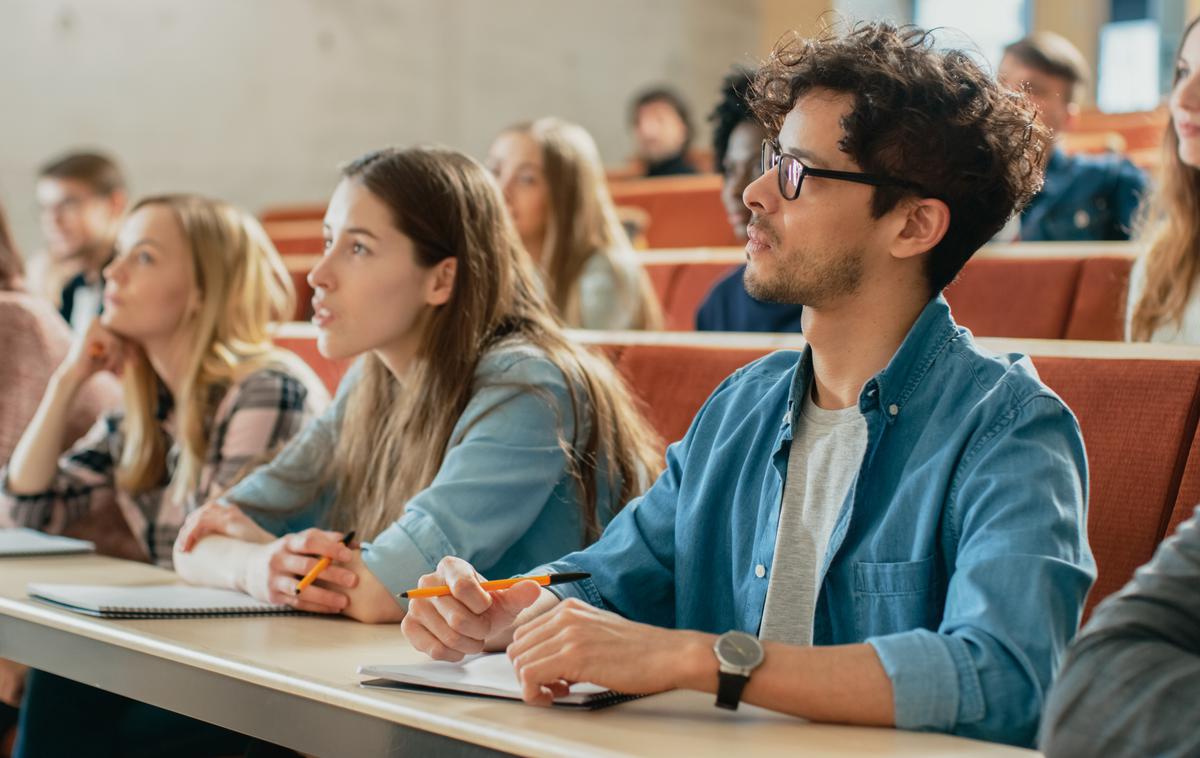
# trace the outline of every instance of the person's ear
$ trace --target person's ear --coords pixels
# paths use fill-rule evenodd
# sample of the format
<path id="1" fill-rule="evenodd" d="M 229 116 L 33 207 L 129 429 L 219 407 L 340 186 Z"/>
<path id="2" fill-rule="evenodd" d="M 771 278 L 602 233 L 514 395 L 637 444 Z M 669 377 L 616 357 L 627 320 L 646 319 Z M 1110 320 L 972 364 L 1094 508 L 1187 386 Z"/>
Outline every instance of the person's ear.
<path id="1" fill-rule="evenodd" d="M 115 218 L 121 217 L 124 213 L 128 204 L 128 195 L 126 191 L 122 189 L 116 189 L 108 196 L 108 204 L 111 215 Z"/>
<path id="2" fill-rule="evenodd" d="M 431 275 L 427 278 L 425 299 L 427 304 L 433 306 L 440 306 L 448 302 L 453 293 L 457 269 L 457 259 L 453 257 L 448 257 L 434 265 Z"/>
<path id="3" fill-rule="evenodd" d="M 903 226 L 893 241 L 891 252 L 893 257 L 903 259 L 911 258 L 926 253 L 938 244 L 946 234 L 950 221 L 950 210 L 944 201 L 933 198 L 922 198 L 908 204 Z"/>

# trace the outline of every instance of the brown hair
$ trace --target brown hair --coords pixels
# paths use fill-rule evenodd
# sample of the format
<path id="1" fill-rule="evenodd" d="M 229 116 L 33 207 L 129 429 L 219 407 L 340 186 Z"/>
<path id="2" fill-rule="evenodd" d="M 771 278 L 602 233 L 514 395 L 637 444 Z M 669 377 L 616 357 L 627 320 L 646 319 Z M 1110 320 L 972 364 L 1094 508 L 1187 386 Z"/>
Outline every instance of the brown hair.
<path id="1" fill-rule="evenodd" d="M 1069 86 L 1066 96 L 1068 103 L 1076 102 L 1082 98 L 1083 92 L 1090 80 L 1089 65 L 1081 52 L 1065 38 L 1053 32 L 1039 31 L 1006 46 L 1003 51 L 1004 55 L 1011 55 L 1025 65 L 1045 74 L 1065 80 Z"/>
<path id="2" fill-rule="evenodd" d="M 39 178 L 69 179 L 79 181 L 85 184 L 97 194 L 108 196 L 126 190 L 126 181 L 123 173 L 115 161 L 108 156 L 97 152 L 72 152 L 57 157 L 44 165 L 39 172 Z"/>
<path id="3" fill-rule="evenodd" d="M 927 277 L 934 294 L 952 281 L 969 258 L 1040 190 L 1051 137 L 1026 96 L 1003 89 L 962 50 L 935 51 L 932 37 L 921 28 L 880 23 L 858 24 L 842 35 L 829 28 L 821 37 L 784 39 L 756 76 L 750 104 L 769 131 L 776 131 L 799 98 L 817 88 L 853 95 L 854 107 L 842 120 L 844 135 L 838 145 L 865 172 L 897 177 L 922 189 L 884 185 L 873 190 L 872 213 L 878 219 L 915 193 L 945 201 L 952 215 L 946 233 L 927 255 Z"/>
<path id="4" fill-rule="evenodd" d="M 269 323 L 287 319 L 294 309 L 294 287 L 281 258 L 257 220 L 232 205 L 190 194 L 150 196 L 137 203 L 130 212 L 152 205 L 163 205 L 172 212 L 189 245 L 200 306 L 185 328 L 191 329 L 190 349 L 182 386 L 175 400 L 177 437 L 182 448 L 171 484 L 171 496 L 180 501 L 197 486 L 208 446 L 208 433 L 214 398 L 219 401 L 223 388 L 268 363 L 296 364 L 298 360 L 273 347 Z M 117 472 L 117 484 L 130 492 L 142 492 L 161 485 L 166 471 L 167 446 L 159 416 L 160 382 L 143 351 L 134 349 L 122 375 L 125 399 L 123 420 L 124 444 Z"/>
<path id="5" fill-rule="evenodd" d="M 642 270 L 618 217 L 605 177 L 598 150 L 593 139 L 583 127 L 557 118 L 547 117 L 512 127 L 505 131 L 525 134 L 535 141 L 541 150 L 549 199 L 549 218 L 541 266 L 545 273 L 550 299 L 568 325 L 579 326 L 582 318 L 579 296 L 579 281 L 589 260 L 597 254 L 607 259 L 620 287 L 637 309 L 630 322 L 635 329 L 659 329 L 662 324 L 662 313 L 648 277 Z M 632 281 L 622 273 L 632 269 L 638 270 L 637 279 Z"/>
<path id="6" fill-rule="evenodd" d="M 660 443 L 636 409 L 621 379 L 606 360 L 571 343 L 546 300 L 535 269 L 507 215 L 498 186 L 484 167 L 463 154 L 437 147 L 374 151 L 346 165 L 343 174 L 361 184 L 391 209 L 394 226 L 413 241 L 419 265 L 428 268 L 451 256 L 458 260 L 450 301 L 427 312 L 421 342 L 411 368 L 397 380 L 374 353 L 362 357 L 362 377 L 349 394 L 339 436 L 326 477 L 337 485 L 337 500 L 328 520 L 334 528 L 355 528 L 368 540 L 400 516 L 409 500 L 433 481 L 451 444 L 454 428 L 477 387 L 475 373 L 482 355 L 501 344 L 529 344 L 545 356 L 565 377 L 573 412 L 574 439 L 565 440 L 560 423 L 559 442 L 579 491 L 586 539 L 593 539 L 601 531 L 597 511 L 602 475 L 617 508 L 640 492 L 648 476 L 661 469 Z M 554 400 L 535 388 L 516 386 L 512 393 L 533 391 L 554 406 Z"/>
<path id="7" fill-rule="evenodd" d="M 3 207 L 0 207 L 0 291 L 13 290 L 21 287 L 24 274 L 24 267 L 22 258 L 12 238 Z"/>
<path id="8" fill-rule="evenodd" d="M 1145 265 L 1145 283 L 1140 299 L 1133 309 L 1129 332 L 1133 341 L 1148 341 L 1158 327 L 1172 322 L 1179 323 L 1200 275 L 1200 169 L 1185 164 L 1179 156 L 1179 141 L 1172 116 L 1167 124 L 1162 147 L 1162 168 L 1159 182 L 1139 211 L 1135 238 L 1146 242 Z M 1176 57 L 1177 62 L 1187 37 L 1200 21 L 1198 16 L 1185 28 Z"/>

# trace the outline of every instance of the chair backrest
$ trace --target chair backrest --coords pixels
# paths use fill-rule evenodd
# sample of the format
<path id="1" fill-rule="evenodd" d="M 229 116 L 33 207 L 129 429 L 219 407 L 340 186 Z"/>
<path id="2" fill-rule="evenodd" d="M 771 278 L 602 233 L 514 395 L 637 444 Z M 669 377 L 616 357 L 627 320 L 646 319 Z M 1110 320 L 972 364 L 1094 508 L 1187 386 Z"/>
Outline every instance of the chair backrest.
<path id="1" fill-rule="evenodd" d="M 729 224 L 720 196 L 722 178 L 715 174 L 627 180 L 610 183 L 610 189 L 617 206 L 631 206 L 640 208 L 648 214 L 649 223 L 645 230 L 646 243 L 650 249 L 734 245 L 738 242 Z"/>

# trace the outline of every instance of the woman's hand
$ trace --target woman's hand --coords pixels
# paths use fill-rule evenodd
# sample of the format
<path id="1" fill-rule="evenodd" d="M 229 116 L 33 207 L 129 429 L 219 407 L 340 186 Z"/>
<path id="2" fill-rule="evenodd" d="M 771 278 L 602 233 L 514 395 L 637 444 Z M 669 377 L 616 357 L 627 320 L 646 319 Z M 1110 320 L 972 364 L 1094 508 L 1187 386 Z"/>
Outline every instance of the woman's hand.
<path id="1" fill-rule="evenodd" d="M 198 542 L 211 535 L 221 535 L 247 542 L 263 544 L 273 541 L 275 536 L 259 526 L 239 508 L 235 505 L 227 505 L 215 501 L 206 504 L 189 515 L 186 519 L 176 539 L 175 550 L 182 553 L 189 553 Z"/>
<path id="2" fill-rule="evenodd" d="M 126 340 L 103 326 L 100 318 L 94 318 L 85 333 L 76 339 L 67 356 L 57 370 L 58 376 L 69 380 L 77 387 L 93 375 L 101 371 L 108 371 L 119 375 L 126 356 Z"/>
<path id="3" fill-rule="evenodd" d="M 347 563 L 354 559 L 353 551 L 341 542 L 343 533 L 314 529 L 285 536 L 256 548 L 245 566 L 239 589 L 262 601 L 290 606 L 302 611 L 322 613 L 341 613 L 347 606 L 350 600 L 342 590 L 354 588 L 358 583 L 358 575 L 343 566 L 331 565 L 322 572 L 318 581 L 296 594 L 299 581 L 325 556 L 336 562 Z"/>

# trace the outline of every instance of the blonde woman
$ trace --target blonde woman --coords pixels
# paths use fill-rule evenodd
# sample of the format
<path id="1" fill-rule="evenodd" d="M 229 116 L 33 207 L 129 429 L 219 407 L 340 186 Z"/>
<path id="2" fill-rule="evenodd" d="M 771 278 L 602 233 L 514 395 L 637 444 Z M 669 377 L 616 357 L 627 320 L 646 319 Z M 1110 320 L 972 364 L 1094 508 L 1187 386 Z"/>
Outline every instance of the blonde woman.
<path id="1" fill-rule="evenodd" d="M 177 545 L 176 569 L 190 581 L 242 589 L 259 598 L 372 622 L 398 622 L 404 611 L 395 596 L 410 587 L 446 553 L 475 557 L 497 575 L 517 573 L 566 549 L 590 544 L 622 504 L 641 491 L 661 465 L 660 446 L 607 361 L 569 342 L 506 215 L 498 189 L 482 165 L 461 154 L 436 148 L 373 152 L 349 164 L 325 215 L 326 255 L 310 274 L 321 353 L 330 358 L 362 357 L 341 385 L 332 409 L 309 427 L 274 460 L 227 493 L 224 504 L 209 505 L 191 517 Z M 324 555 L 338 562 L 297 595 L 298 580 Z M 364 542 L 358 550 L 338 541 L 352 528 Z"/>
<path id="2" fill-rule="evenodd" d="M 57 532 L 115 502 L 113 528 L 127 531 L 142 559 L 170 567 L 172 543 L 187 513 L 222 492 L 255 463 L 261 462 L 325 407 L 328 397 L 316 376 L 294 356 L 272 348 L 269 322 L 291 312 L 294 295 L 283 263 L 256 221 L 229 205 L 187 194 L 147 198 L 134 207 L 120 229 L 116 257 L 105 270 L 104 310 L 57 369 L 37 411 L 4 472 L 0 511 L 8 522 Z M 28 678 L 15 755 L 128 754 L 134 747 L 178 755 L 217 755 L 239 751 L 246 738 L 36 670 Z M 102 371 L 122 371 L 124 409 L 103 416 L 82 440 L 60 457 L 57 445 L 69 420 L 67 409 L 86 378 Z"/>
<path id="3" fill-rule="evenodd" d="M 540 267 L 551 301 L 568 325 L 588 329 L 660 329 L 662 314 L 649 282 L 620 223 L 605 180 L 603 167 L 594 141 L 583 127 L 555 118 L 544 118 L 507 129 L 496 138 L 489 152 L 488 164 L 500 183 L 508 209 L 525 248 Z"/>
<path id="4" fill-rule="evenodd" d="M 1176 58 L 1174 84 L 1170 97 L 1170 119 L 1164 139 L 1164 158 L 1160 181 L 1142 215 L 1138 237 L 1147 242 L 1147 252 L 1135 263 L 1130 282 L 1126 327 L 1126 340 L 1190 344 L 1200 344 L 1200 288 L 1196 285 L 1200 274 L 1200 29 L 1195 18 L 1188 26 Z"/>

